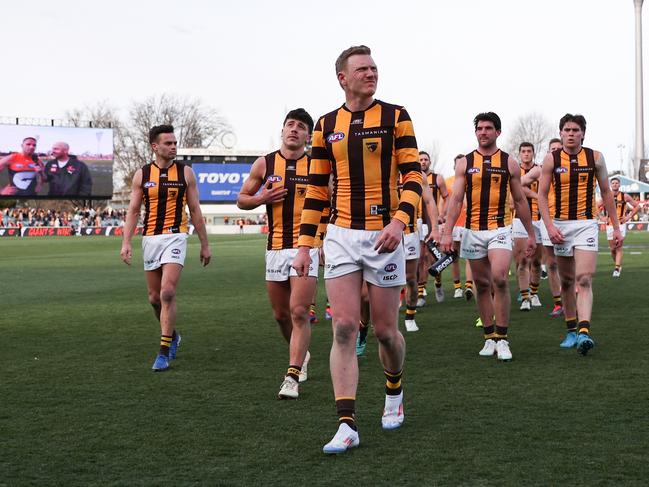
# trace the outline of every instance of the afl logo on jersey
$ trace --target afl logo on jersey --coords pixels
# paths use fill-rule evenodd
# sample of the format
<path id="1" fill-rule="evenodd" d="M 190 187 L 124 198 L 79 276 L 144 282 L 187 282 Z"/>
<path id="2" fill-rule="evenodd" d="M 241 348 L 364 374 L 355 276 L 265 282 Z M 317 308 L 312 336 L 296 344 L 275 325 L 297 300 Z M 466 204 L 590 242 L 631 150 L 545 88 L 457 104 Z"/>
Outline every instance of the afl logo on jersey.
<path id="1" fill-rule="evenodd" d="M 156 186 L 156 183 L 153 181 L 149 181 L 145 183 L 144 183 L 143 187 L 146 188 L 151 188 Z"/>
<path id="2" fill-rule="evenodd" d="M 270 175 L 269 177 L 268 175 L 267 181 L 271 183 L 278 183 L 282 181 L 282 177 L 278 175 Z"/>
<path id="3" fill-rule="evenodd" d="M 469 168 L 467 171 L 468 174 L 475 174 L 480 173 L 480 168 L 478 167 L 471 167 L 473 168 Z"/>
<path id="4" fill-rule="evenodd" d="M 327 137 L 327 142 L 332 143 L 342 140 L 345 138 L 345 134 L 342 132 L 334 132 Z"/>
<path id="5" fill-rule="evenodd" d="M 557 167 L 555 170 L 555 172 L 559 174 L 560 173 L 566 173 L 568 172 L 568 168 L 564 167 Z"/>

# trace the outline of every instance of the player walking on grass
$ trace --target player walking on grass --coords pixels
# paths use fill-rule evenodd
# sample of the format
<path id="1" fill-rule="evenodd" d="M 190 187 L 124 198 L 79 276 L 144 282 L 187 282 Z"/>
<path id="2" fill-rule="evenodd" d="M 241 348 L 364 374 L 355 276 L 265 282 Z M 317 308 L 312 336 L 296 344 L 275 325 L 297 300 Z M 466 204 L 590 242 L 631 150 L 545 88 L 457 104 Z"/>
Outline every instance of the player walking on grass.
<path id="1" fill-rule="evenodd" d="M 563 349 L 577 347 L 579 354 L 586 355 L 595 344 L 590 335 L 590 326 L 593 300 L 592 287 L 592 278 L 596 268 L 598 245 L 597 207 L 595 199 L 595 187 L 599 184 L 601 196 L 606 210 L 612 221 L 612 248 L 620 248 L 623 240 L 607 175 L 605 160 L 602 153 L 582 146 L 586 129 L 586 119 L 581 115 L 566 114 L 559 122 L 560 135 L 564 148 L 547 154 L 543 163 L 539 188 L 539 208 L 549 236 L 553 243 L 559 271 L 564 312 L 567 328 L 566 337 L 560 345 Z M 548 196 L 552 183 L 554 188 L 553 194 L 554 212 L 550 214 Z M 579 285 L 579 294 L 575 294 L 575 284 Z"/>
<path id="2" fill-rule="evenodd" d="M 358 383 L 358 366 L 355 343 L 359 329 L 362 280 L 367 282 L 372 321 L 386 378 L 386 394 L 382 425 L 385 430 L 400 427 L 404 419 L 401 379 L 405 355 L 405 341 L 397 327 L 400 288 L 405 284 L 405 255 L 402 243 L 403 229 L 414 217 L 421 193 L 422 179 L 414 130 L 409 115 L 403 107 L 374 100 L 379 72 L 367 46 L 356 46 L 343 51 L 336 62 L 337 78 L 345 93 L 345 105 L 319 119 L 314 130 L 311 169 L 298 242 L 299 250 L 293 265 L 299 276 L 306 275 L 311 264 L 310 250 L 313 246 L 322 212 L 329 202 L 328 183 L 333 173 L 333 189 L 330 220 L 324 242 L 326 287 L 333 314 L 333 343 L 329 359 L 339 424 L 337 433 L 323 448 L 324 453 L 340 453 L 359 444 L 355 413 L 356 392 Z M 397 194 L 398 173 L 401 173 L 403 186 L 400 199 Z"/>
<path id="3" fill-rule="evenodd" d="M 306 151 L 306 145 L 309 141 L 313 130 L 313 119 L 303 108 L 297 108 L 286 115 L 281 133 L 282 141 L 280 149 L 257 159 L 252 166 L 250 174 L 244 183 L 237 201 L 238 208 L 249 210 L 265 204 L 268 217 L 269 230 L 266 254 L 266 281 L 268 294 L 275 318 L 285 339 L 289 345 L 289 366 L 277 397 L 281 399 L 297 399 L 299 395 L 298 383 L 306 381 L 311 333 L 309 311 L 316 289 L 318 270 L 319 250 L 317 246 L 310 251 L 312 261 L 307 275 L 299 278 L 291 264 L 296 255 L 301 213 L 303 212 L 311 160 Z"/>
<path id="4" fill-rule="evenodd" d="M 133 177 L 132 190 L 124 228 L 122 248 L 120 254 L 123 261 L 130 265 L 132 254 L 131 242 L 138 220 L 142 203 L 145 205 L 144 226 L 142 244 L 144 267 L 149 301 L 160 324 L 161 332 L 160 349 L 152 368 L 155 372 L 169 369 L 169 360 L 174 359 L 181 337 L 176 328 L 176 292 L 185 260 L 188 234 L 188 225 L 185 205 L 189 208 L 191 219 L 200 241 L 200 261 L 205 267 L 211 261 L 211 253 L 199 202 L 195 175 L 191 167 L 175 161 L 177 144 L 172 125 L 161 125 L 150 128 L 149 139 L 156 160 L 138 170 Z"/>
<path id="5" fill-rule="evenodd" d="M 529 209 L 521 187 L 519 166 L 515 160 L 497 147 L 497 139 L 501 132 L 501 121 L 496 113 L 479 113 L 474 120 L 475 133 L 479 144 L 479 148 L 457 161 L 454 182 L 442 238 L 442 250 L 449 253 L 452 249 L 452 231 L 466 193 L 466 228 L 461 245 L 461 256 L 469 260 L 477 292 L 476 299 L 486 341 L 479 355 L 484 356 L 497 355 L 498 360 L 507 361 L 512 359 L 508 338 L 508 331 L 510 312 L 510 302 L 508 274 L 512 251 L 511 236 L 511 215 L 509 209 L 509 195 L 511 191 L 517 213 L 528 235 L 525 252 L 528 257 L 535 251 L 535 238 L 531 223 Z"/>

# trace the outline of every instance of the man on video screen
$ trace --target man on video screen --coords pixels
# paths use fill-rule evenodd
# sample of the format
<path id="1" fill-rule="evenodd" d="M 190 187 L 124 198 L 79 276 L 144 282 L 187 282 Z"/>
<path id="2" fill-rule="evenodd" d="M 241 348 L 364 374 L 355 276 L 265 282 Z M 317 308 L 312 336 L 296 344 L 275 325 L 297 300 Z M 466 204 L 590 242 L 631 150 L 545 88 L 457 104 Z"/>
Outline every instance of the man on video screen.
<path id="1" fill-rule="evenodd" d="M 26 137 L 22 142 L 22 152 L 12 153 L 4 157 L 0 158 L 0 172 L 6 167 L 9 174 L 9 183 L 0 190 L 0 195 L 11 196 L 32 196 L 37 194 L 42 184 L 43 172 L 43 164 L 35 153 L 37 142 L 34 137 Z"/>
<path id="2" fill-rule="evenodd" d="M 45 167 L 45 177 L 49 184 L 49 189 L 48 196 L 67 196 L 88 197 L 91 195 L 92 179 L 87 165 L 75 156 L 69 154 L 69 145 L 64 142 L 54 142 L 51 153 L 54 159 L 47 161 Z"/>

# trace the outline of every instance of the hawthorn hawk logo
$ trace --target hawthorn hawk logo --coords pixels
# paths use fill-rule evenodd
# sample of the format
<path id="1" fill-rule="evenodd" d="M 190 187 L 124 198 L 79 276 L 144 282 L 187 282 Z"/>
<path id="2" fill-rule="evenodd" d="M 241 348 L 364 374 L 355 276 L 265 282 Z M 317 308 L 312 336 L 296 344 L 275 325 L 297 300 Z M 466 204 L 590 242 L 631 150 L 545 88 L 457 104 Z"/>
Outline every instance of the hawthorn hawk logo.
<path id="1" fill-rule="evenodd" d="M 375 151 L 378 147 L 378 143 L 376 142 L 367 142 L 366 145 L 367 149 L 371 152 L 375 152 Z"/>

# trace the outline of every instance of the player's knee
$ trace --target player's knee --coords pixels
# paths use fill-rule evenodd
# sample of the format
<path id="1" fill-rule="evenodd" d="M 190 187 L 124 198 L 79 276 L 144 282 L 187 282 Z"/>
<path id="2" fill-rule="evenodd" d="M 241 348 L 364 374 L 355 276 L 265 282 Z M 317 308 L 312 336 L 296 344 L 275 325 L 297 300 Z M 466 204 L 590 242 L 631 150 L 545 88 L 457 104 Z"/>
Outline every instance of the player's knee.
<path id="1" fill-rule="evenodd" d="M 521 258 L 520 258 L 517 265 L 517 269 L 519 272 L 524 271 L 529 267 L 529 263 L 530 263 L 528 259 L 524 257 L 523 257 Z"/>
<path id="2" fill-rule="evenodd" d="M 584 273 L 577 276 L 577 282 L 580 289 L 587 289 L 591 287 L 592 278 L 592 274 L 590 273 Z"/>
<path id="3" fill-rule="evenodd" d="M 396 328 L 387 326 L 376 326 L 375 324 L 374 333 L 377 340 L 384 346 L 390 346 L 396 338 L 397 332 Z"/>
<path id="4" fill-rule="evenodd" d="M 475 275 L 474 278 L 474 284 L 479 293 L 483 293 L 487 292 L 490 293 L 491 289 L 491 283 L 489 279 L 479 278 L 478 279 Z"/>
<path id="5" fill-rule="evenodd" d="M 570 277 L 562 276 L 560 280 L 562 289 L 571 289 L 575 286 L 575 281 L 573 277 Z"/>
<path id="6" fill-rule="evenodd" d="M 558 272 L 558 265 L 556 261 L 552 261 L 547 264 L 547 268 L 549 272 L 554 273 Z"/>
<path id="7" fill-rule="evenodd" d="M 171 288 L 163 288 L 161 291 L 160 296 L 160 300 L 165 303 L 169 303 L 175 300 L 176 293 L 175 289 Z"/>
<path id="8" fill-rule="evenodd" d="M 334 328 L 334 339 L 336 343 L 343 344 L 349 343 L 350 341 L 355 340 L 356 335 L 358 331 L 359 325 L 358 323 L 353 323 L 347 320 L 340 320 L 335 323 Z"/>
<path id="9" fill-rule="evenodd" d="M 508 285 L 508 281 L 506 277 L 502 276 L 494 276 L 493 279 L 493 283 L 495 288 L 502 291 L 502 290 L 506 290 Z"/>
<path id="10" fill-rule="evenodd" d="M 161 304 L 160 294 L 156 292 L 149 292 L 148 295 L 148 299 L 150 304 L 155 308 L 159 308 Z"/>
<path id="11" fill-rule="evenodd" d="M 309 306 L 301 304 L 299 305 L 295 305 L 291 306 L 290 314 L 292 319 L 294 323 L 299 323 L 305 319 L 308 315 L 309 310 Z"/>

